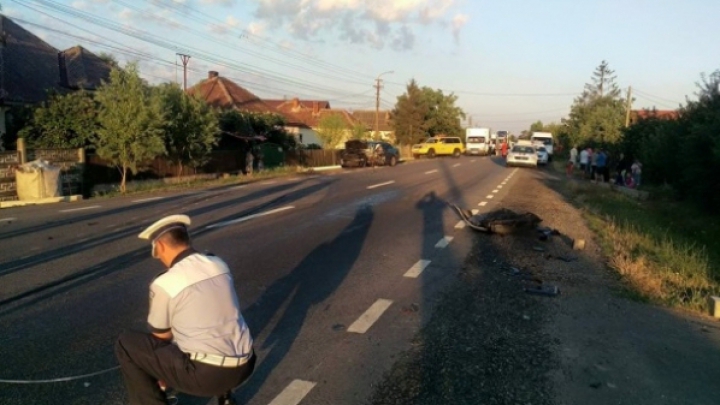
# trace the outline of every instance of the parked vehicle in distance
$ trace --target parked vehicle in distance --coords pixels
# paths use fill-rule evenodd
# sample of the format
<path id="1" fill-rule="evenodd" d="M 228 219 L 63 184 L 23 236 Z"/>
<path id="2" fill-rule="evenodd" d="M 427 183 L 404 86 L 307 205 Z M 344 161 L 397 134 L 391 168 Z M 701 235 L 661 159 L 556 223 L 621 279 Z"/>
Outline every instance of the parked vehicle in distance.
<path id="1" fill-rule="evenodd" d="M 341 167 L 347 167 L 354 166 L 358 167 L 387 165 L 388 166 L 395 166 L 399 160 L 399 150 L 387 142 L 368 141 L 360 140 L 350 140 L 345 143 L 345 149 L 341 156 Z"/>
<path id="2" fill-rule="evenodd" d="M 455 137 L 435 136 L 427 139 L 419 144 L 413 145 L 412 149 L 412 153 L 415 158 L 418 158 L 424 155 L 430 158 L 441 155 L 450 155 L 454 157 L 459 157 L 467 150 L 460 137 Z"/>
<path id="3" fill-rule="evenodd" d="M 552 159 L 554 147 L 554 138 L 552 133 L 548 132 L 533 132 L 531 135 L 531 142 L 537 147 L 541 146 L 545 147 L 548 154 L 548 160 L 551 161 Z"/>
<path id="4" fill-rule="evenodd" d="M 537 163 L 539 165 L 547 165 L 549 161 L 549 155 L 546 148 L 543 146 L 538 146 L 537 148 L 536 146 L 538 160 Z"/>
<path id="5" fill-rule="evenodd" d="M 466 128 L 466 155 L 480 155 L 485 156 L 490 154 L 490 132 L 489 128 Z"/>
<path id="6" fill-rule="evenodd" d="M 520 141 L 509 150 L 506 160 L 506 167 L 519 166 L 524 166 L 537 167 L 538 163 L 538 154 L 536 148 L 526 141 Z"/>

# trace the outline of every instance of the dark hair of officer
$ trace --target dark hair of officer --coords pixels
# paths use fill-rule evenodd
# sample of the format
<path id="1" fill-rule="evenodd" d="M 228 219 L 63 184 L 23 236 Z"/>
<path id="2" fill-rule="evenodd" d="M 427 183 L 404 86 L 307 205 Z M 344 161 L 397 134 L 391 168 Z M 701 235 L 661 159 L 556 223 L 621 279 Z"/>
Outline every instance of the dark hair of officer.
<path id="1" fill-rule="evenodd" d="M 187 230 L 184 226 L 179 226 L 169 230 L 160 236 L 157 240 L 161 241 L 171 247 L 174 248 L 188 247 L 190 244 L 190 239 L 189 234 Z"/>

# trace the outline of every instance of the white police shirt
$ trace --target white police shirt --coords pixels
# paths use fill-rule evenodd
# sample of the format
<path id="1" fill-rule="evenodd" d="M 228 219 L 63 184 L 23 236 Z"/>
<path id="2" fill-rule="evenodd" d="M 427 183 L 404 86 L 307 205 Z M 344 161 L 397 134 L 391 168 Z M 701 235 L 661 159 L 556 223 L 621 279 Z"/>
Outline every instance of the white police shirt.
<path id="1" fill-rule="evenodd" d="M 183 351 L 189 353 L 202 353 L 233 357 L 243 357 L 251 354 L 253 340 L 249 330 L 240 311 L 238 298 L 233 285 L 233 279 L 225 262 L 218 257 L 205 255 L 188 249 L 177 257 L 169 269 L 154 280 L 150 287 L 150 306 L 148 321 L 152 332 L 163 332 L 172 331 L 174 343 Z"/>

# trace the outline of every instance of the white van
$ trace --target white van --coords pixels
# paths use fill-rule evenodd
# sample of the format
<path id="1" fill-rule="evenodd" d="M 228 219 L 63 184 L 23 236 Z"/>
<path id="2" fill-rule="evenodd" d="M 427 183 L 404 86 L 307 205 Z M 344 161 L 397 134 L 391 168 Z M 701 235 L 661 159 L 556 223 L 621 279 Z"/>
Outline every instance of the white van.
<path id="1" fill-rule="evenodd" d="M 489 140 L 490 136 L 490 132 L 489 128 L 466 128 L 466 155 L 488 155 L 490 152 L 490 145 Z"/>
<path id="2" fill-rule="evenodd" d="M 547 152 L 549 160 L 552 160 L 553 153 L 554 139 L 553 134 L 549 132 L 532 132 L 531 139 L 532 143 L 538 147 L 543 146 Z"/>

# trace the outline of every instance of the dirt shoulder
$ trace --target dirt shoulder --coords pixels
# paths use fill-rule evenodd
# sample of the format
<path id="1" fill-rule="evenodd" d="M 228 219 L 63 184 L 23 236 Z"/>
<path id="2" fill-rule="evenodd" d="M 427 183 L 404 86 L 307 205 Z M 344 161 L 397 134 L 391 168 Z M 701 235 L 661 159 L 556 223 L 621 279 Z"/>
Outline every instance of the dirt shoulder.
<path id="1" fill-rule="evenodd" d="M 562 234 L 541 242 L 534 231 L 503 237 L 477 234 L 475 245 L 455 286 L 445 293 L 427 325 L 417 336 L 414 349 L 405 353 L 377 388 L 370 402 L 375 405 L 452 403 L 457 404 L 717 404 L 720 397 L 720 323 L 684 313 L 642 303 L 626 298 L 618 276 L 604 264 L 607 262 L 580 212 L 553 189 L 564 180 L 544 171 L 523 170 L 503 203 L 504 207 L 519 211 L 531 211 L 543 219 L 543 225 L 557 229 Z M 560 296 L 548 297 L 527 294 L 522 289 L 534 285 L 533 277 L 560 288 Z M 584 251 L 573 251 L 569 239 L 584 239 L 587 243 Z M 522 269 L 533 276 L 516 276 L 509 267 Z"/>

